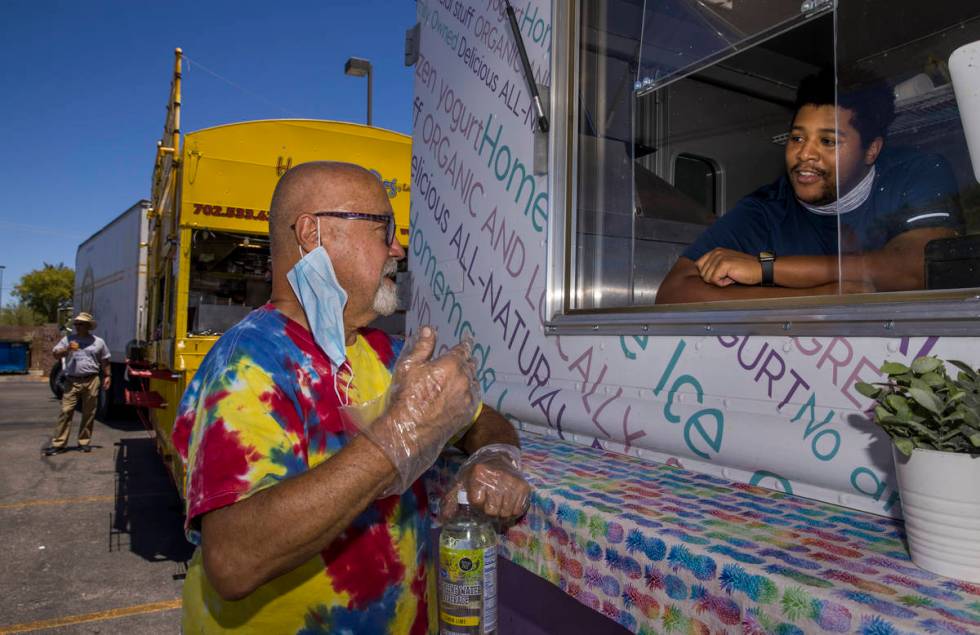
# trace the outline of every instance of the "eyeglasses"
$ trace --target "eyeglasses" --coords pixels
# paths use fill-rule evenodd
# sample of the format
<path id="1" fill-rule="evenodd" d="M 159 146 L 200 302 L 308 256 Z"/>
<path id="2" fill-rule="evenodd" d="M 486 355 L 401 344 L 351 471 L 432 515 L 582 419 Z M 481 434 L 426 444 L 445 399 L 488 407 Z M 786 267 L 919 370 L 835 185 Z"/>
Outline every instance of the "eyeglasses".
<path id="1" fill-rule="evenodd" d="M 358 212 L 342 211 L 318 211 L 309 213 L 313 216 L 321 216 L 339 218 L 353 220 L 366 220 L 385 224 L 386 234 L 386 245 L 391 246 L 394 240 L 396 228 L 394 216 L 391 214 L 374 214 Z M 290 227 L 295 229 L 295 224 Z"/>

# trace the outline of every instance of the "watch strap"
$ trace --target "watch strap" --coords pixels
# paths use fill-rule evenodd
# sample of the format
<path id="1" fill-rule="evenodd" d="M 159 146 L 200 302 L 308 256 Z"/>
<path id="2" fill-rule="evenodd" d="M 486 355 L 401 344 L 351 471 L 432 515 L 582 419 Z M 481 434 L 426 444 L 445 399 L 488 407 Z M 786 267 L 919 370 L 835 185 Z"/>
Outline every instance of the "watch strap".
<path id="1" fill-rule="evenodd" d="M 770 254 L 765 254 L 765 256 L 760 254 L 759 260 L 762 270 L 762 275 L 761 286 L 770 287 L 774 286 L 774 267 L 775 257 Z"/>

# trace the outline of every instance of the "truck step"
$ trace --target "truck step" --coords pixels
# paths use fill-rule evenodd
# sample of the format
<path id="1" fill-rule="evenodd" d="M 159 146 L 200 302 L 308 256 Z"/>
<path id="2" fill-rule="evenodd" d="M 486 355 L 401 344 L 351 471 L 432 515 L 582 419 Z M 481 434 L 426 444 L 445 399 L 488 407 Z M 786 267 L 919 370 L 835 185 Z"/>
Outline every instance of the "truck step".
<path id="1" fill-rule="evenodd" d="M 125 392 L 125 404 L 140 408 L 149 408 L 162 409 L 167 407 L 167 404 L 163 397 L 157 392 L 152 390 L 142 391 L 131 390 L 127 389 Z"/>

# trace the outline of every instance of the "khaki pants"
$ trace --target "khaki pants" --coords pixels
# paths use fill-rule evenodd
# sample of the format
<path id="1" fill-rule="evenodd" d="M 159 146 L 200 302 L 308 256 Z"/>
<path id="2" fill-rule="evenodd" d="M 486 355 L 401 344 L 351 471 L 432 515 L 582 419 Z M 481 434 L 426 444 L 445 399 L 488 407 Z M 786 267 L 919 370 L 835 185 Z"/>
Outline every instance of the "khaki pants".
<path id="1" fill-rule="evenodd" d="M 52 447 L 61 448 L 67 444 L 70 433 L 72 419 L 77 402 L 81 400 L 82 419 L 78 433 L 78 445 L 82 447 L 89 445 L 91 439 L 100 386 L 100 379 L 98 375 L 87 378 L 67 378 L 62 403 L 61 411 L 53 438 L 51 443 Z"/>

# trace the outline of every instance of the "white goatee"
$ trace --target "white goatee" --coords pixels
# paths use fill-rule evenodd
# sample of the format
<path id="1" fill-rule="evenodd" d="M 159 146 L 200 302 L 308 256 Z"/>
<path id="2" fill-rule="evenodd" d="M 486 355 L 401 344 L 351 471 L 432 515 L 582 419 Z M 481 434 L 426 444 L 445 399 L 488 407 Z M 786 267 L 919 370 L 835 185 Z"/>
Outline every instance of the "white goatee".
<path id="1" fill-rule="evenodd" d="M 372 310 L 379 315 L 384 316 L 388 316 L 392 314 L 396 311 L 398 304 L 397 289 L 395 285 L 386 283 L 389 276 L 397 272 L 397 260 L 393 258 L 389 258 L 386 262 L 379 282 L 379 286 L 373 299 L 372 306 Z"/>

